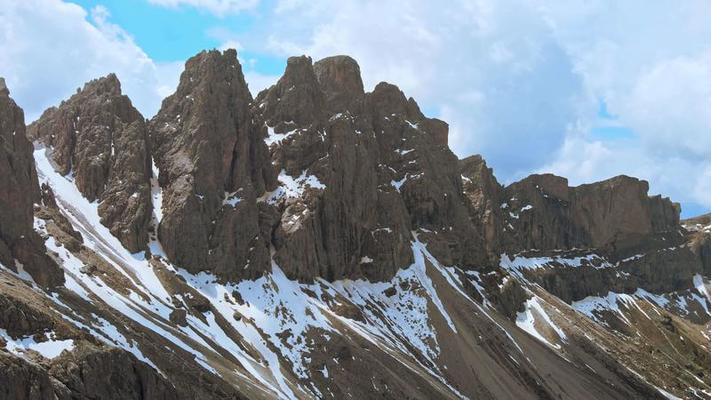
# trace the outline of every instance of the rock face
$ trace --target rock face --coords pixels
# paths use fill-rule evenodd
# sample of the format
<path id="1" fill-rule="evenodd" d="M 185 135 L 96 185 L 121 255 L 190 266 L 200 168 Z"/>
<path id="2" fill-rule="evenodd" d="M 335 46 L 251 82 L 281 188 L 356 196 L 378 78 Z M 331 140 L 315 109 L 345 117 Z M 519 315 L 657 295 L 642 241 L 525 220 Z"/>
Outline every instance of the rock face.
<path id="1" fill-rule="evenodd" d="M 466 195 L 475 219 L 480 221 L 486 232 L 487 244 L 489 248 L 510 252 L 533 249 L 544 250 L 561 250 L 577 248 L 594 248 L 621 251 L 650 236 L 675 232 L 679 226 L 679 205 L 659 196 L 648 196 L 648 183 L 634 178 L 619 176 L 603 181 L 569 188 L 567 179 L 550 174 L 532 175 L 507 187 L 501 186 L 480 156 L 472 156 L 459 162 Z"/>
<path id="2" fill-rule="evenodd" d="M 269 269 L 269 230 L 263 231 L 263 212 L 254 199 L 267 189 L 273 189 L 276 179 L 268 157 L 268 151 L 261 138 L 264 129 L 253 122 L 249 107 L 252 99 L 233 49 L 221 53 L 217 51 L 203 52 L 187 61 L 177 92 L 165 99 L 161 109 L 149 124 L 156 162 L 160 170 L 159 181 L 163 191 L 163 216 L 159 226 L 159 237 L 168 258 L 192 272 L 209 269 L 227 278 L 255 277 Z"/>
<path id="3" fill-rule="evenodd" d="M 159 114 L 151 121 L 150 129 L 164 194 L 163 215 L 158 234 L 169 259 L 193 271 L 210 270 L 227 279 L 254 278 L 271 269 L 269 248 L 274 247 L 276 260 L 288 276 L 308 281 L 320 276 L 329 279 L 366 277 L 375 280 L 389 279 L 398 269 L 412 264 L 411 231 L 421 227 L 427 229 L 432 251 L 446 260 L 470 266 L 484 260 L 479 245 L 482 236 L 467 221 L 467 208 L 463 205 L 457 160 L 446 146 L 447 124 L 423 116 L 414 100 L 406 98 L 397 87 L 382 82 L 373 92 L 365 94 L 357 62 L 346 56 L 331 57 L 313 64 L 309 57 L 290 57 L 283 78 L 252 101 L 234 52 L 204 52 L 188 61 L 177 92 L 165 100 Z"/>
<path id="4" fill-rule="evenodd" d="M 488 167 L 484 159 L 479 155 L 474 155 L 461 160 L 459 164 L 464 191 L 473 221 L 481 226 L 484 239 L 484 244 L 488 255 L 491 260 L 497 259 L 500 254 L 505 241 L 502 234 L 506 227 L 504 223 L 504 211 L 501 206 L 504 195 L 504 189 L 495 178 L 492 169 Z"/>
<path id="5" fill-rule="evenodd" d="M 40 238 L 33 230 L 33 203 L 40 201 L 39 187 L 32 154 L 34 149 L 25 134 L 24 113 L 9 96 L 9 92 L 3 80 L 0 84 L 0 172 L 0 234 L 0 262 L 6 267 L 15 270 L 22 268 L 29 272 L 36 282 L 43 286 L 49 287 L 63 284 L 63 274 L 56 264 L 45 253 L 44 246 Z"/>
<path id="6" fill-rule="evenodd" d="M 699 271 L 699 264 L 688 249 L 683 246 L 685 239 L 679 232 L 679 205 L 659 196 L 648 196 L 648 182 L 625 176 L 620 176 L 596 183 L 570 187 L 567 179 L 550 174 L 532 175 L 507 187 L 501 186 L 480 156 L 473 156 L 460 161 L 464 190 L 469 202 L 473 219 L 481 224 L 485 237 L 486 248 L 492 260 L 502 253 L 511 255 L 536 250 L 538 256 L 560 256 L 567 253 L 570 257 L 576 256 L 576 249 L 595 253 L 619 264 L 619 268 L 600 268 L 591 264 L 576 271 L 568 269 L 542 269 L 528 274 L 531 278 L 565 301 L 575 301 L 590 296 L 604 295 L 609 291 L 631 293 L 641 287 L 652 292 L 660 293 L 683 289 L 690 285 L 692 276 Z M 645 253 L 645 257 L 634 256 Z"/>
<path id="7" fill-rule="evenodd" d="M 7 399 L 53 400 L 60 399 L 132 399 L 136 400 L 151 399 L 177 399 L 185 397 L 179 395 L 174 387 L 154 370 L 125 351 L 117 349 L 100 349 L 88 344 L 78 350 L 53 362 L 48 369 L 21 358 L 13 358 L 0 351 L 0 398 Z"/>
<path id="8" fill-rule="evenodd" d="M 290 57 L 284 75 L 275 85 L 259 94 L 252 108 L 256 121 L 265 126 L 273 164 L 279 172 L 280 187 L 263 199 L 281 215 L 274 228 L 275 259 L 288 276 L 308 281 L 318 276 L 331 280 L 345 278 L 390 279 L 398 269 L 412 264 L 411 232 L 423 227 L 432 252 L 445 261 L 472 266 L 484 258 L 479 248 L 481 236 L 468 222 L 466 209 L 463 205 L 457 160 L 446 146 L 447 125 L 442 122 L 424 117 L 413 99 L 407 99 L 396 86 L 385 83 L 378 84 L 372 93 L 364 93 L 359 67 L 352 58 L 344 56 L 329 57 L 312 64 L 310 57 Z"/>
<path id="9" fill-rule="evenodd" d="M 50 148 L 51 158 L 60 174 L 72 176 L 81 193 L 90 201 L 99 201 L 99 214 L 104 225 L 132 252 L 145 249 L 148 241 L 148 231 L 152 213 L 150 180 L 151 176 L 151 158 L 145 120 L 132 105 L 127 96 L 122 95 L 119 81 L 113 73 L 105 77 L 89 82 L 82 89 L 58 107 L 46 110 L 39 120 L 28 127 L 28 134 L 34 140 L 38 140 Z"/>
<path id="10" fill-rule="evenodd" d="M 613 248 L 623 247 L 645 236 L 673 231 L 678 227 L 680 209 L 668 199 L 663 199 L 659 196 L 648 197 L 648 182 L 624 176 L 620 176 L 600 182 L 569 188 L 567 179 L 548 174 L 531 176 L 506 188 L 501 204 L 506 222 L 514 226 L 510 234 L 520 249 L 567 249 L 576 247 Z"/>
<path id="11" fill-rule="evenodd" d="M 689 231 L 689 240 L 690 248 L 702 263 L 705 275 L 711 275 L 711 214 L 705 214 L 697 217 L 688 219 L 683 221 L 683 227 Z"/>
<path id="12" fill-rule="evenodd" d="M 82 398 L 119 399 L 148 399 L 167 400 L 181 398 L 174 387 L 153 369 L 125 351 L 118 349 L 98 349 L 93 346 L 87 345 L 72 352 L 70 356 L 59 359 L 49 368 L 49 373 L 66 387 L 71 394 Z"/>

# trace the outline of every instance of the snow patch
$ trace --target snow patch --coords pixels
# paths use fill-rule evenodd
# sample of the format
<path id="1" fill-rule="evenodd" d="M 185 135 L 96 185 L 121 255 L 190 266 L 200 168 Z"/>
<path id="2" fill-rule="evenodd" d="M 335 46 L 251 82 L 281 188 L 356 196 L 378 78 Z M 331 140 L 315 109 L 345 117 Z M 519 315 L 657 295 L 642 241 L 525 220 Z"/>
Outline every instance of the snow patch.
<path id="1" fill-rule="evenodd" d="M 314 175 L 307 174 L 307 171 L 302 171 L 301 175 L 295 178 L 287 174 L 285 170 L 282 169 L 278 177 L 278 181 L 282 184 L 273 191 L 264 193 L 258 200 L 260 203 L 266 201 L 267 203 L 272 204 L 283 198 L 297 198 L 302 197 L 306 188 L 311 188 L 321 190 L 323 190 L 327 187 Z"/>
<path id="2" fill-rule="evenodd" d="M 267 126 L 268 135 L 264 141 L 269 148 L 273 144 L 280 145 L 282 141 L 293 135 L 293 134 L 297 132 L 297 129 L 292 130 L 284 133 L 275 133 L 273 127 Z"/>
<path id="3" fill-rule="evenodd" d="M 516 255 L 512 258 L 505 253 L 501 255 L 500 267 L 508 271 L 517 277 L 525 279 L 523 275 L 525 271 L 554 267 L 559 266 L 575 268 L 579 268 L 583 266 L 590 266 L 596 269 L 609 268 L 613 266 L 594 253 L 583 256 L 568 258 L 560 256 L 546 257 L 527 257 Z M 601 260 L 600 265 L 594 265 L 592 261 L 598 261 Z"/>
<path id="4" fill-rule="evenodd" d="M 551 342 L 542 334 L 536 329 L 536 321 L 539 324 L 545 324 L 552 328 L 553 330 L 561 340 L 566 340 L 567 338 L 563 330 L 558 327 L 550 318 L 540 303 L 539 298 L 536 296 L 528 300 L 524 303 L 525 307 L 524 311 L 517 314 L 516 325 L 520 328 L 527 332 L 538 340 L 551 347 L 558 349 L 560 349 L 560 345 Z"/>
<path id="5" fill-rule="evenodd" d="M 45 332 L 46 341 L 37 342 L 33 337 L 29 337 L 14 339 L 9 335 L 5 329 L 0 328 L 0 337 L 6 342 L 5 349 L 10 352 L 16 355 L 21 356 L 28 351 L 34 351 L 40 354 L 45 358 L 49 359 L 53 359 L 60 355 L 63 351 L 72 351 L 74 347 L 74 342 L 72 339 L 62 340 L 55 340 L 55 332 Z"/>

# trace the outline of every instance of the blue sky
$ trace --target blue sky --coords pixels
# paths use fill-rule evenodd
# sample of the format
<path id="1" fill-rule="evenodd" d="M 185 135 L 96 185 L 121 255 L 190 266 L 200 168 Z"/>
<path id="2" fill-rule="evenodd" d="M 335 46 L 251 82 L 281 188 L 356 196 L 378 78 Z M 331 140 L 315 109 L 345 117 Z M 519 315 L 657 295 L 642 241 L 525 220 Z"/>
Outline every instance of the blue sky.
<path id="1" fill-rule="evenodd" d="M 446 3 L 416 0 L 75 0 L 6 0 L 0 13 L 0 74 L 6 78 L 14 97 L 31 120 L 72 93 L 87 80 L 115 71 L 121 80 L 123 89 L 147 118 L 158 110 L 161 99 L 173 91 L 185 60 L 202 49 L 236 47 L 253 94 L 279 79 L 288 56 L 306 54 L 316 59 L 336 54 L 349 54 L 359 61 L 367 90 L 382 80 L 392 82 L 418 101 L 425 113 L 450 122 L 450 147 L 460 158 L 475 153 L 483 154 L 501 182 L 509 183 L 535 172 L 552 172 L 566 177 L 575 185 L 626 173 L 649 181 L 652 194 L 660 193 L 682 203 L 684 217 L 711 210 L 711 41 L 711 3 L 704 0 L 615 1 L 611 0 L 453 0 Z"/>
<path id="2" fill-rule="evenodd" d="M 248 32 L 266 16 L 261 10 L 268 9 L 270 1 L 260 4 L 259 8 L 243 13 L 220 16 L 191 7 L 165 7 L 142 0 L 73 0 L 73 2 L 88 10 L 98 6 L 104 7 L 109 11 L 112 22 L 118 25 L 130 34 L 138 46 L 157 62 L 183 61 L 202 50 L 221 47 L 226 40 L 226 36 L 237 36 Z M 286 58 L 243 48 L 239 56 L 245 60 L 255 60 L 254 69 L 264 74 L 277 75 L 283 72 L 286 62 Z"/>

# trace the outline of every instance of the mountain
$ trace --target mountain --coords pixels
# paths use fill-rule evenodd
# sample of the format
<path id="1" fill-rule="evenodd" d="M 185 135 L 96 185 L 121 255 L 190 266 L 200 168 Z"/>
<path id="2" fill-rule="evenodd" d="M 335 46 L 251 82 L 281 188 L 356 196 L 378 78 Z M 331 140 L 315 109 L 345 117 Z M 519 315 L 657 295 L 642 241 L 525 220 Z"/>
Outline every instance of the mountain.
<path id="1" fill-rule="evenodd" d="M 165 99 L 158 114 L 147 122 L 123 93 L 116 75 L 95 79 L 26 128 L 22 112 L 0 80 L 0 378 L 0 399 L 256 399 L 375 398 L 594 399 L 711 398 L 711 238 L 711 218 L 679 221 L 680 206 L 661 196 L 648 196 L 648 183 L 625 175 L 575 188 L 554 174 L 534 175 L 507 186 L 500 185 L 481 155 L 459 160 L 448 148 L 448 123 L 424 115 L 415 101 L 387 82 L 366 93 L 357 61 L 342 55 L 315 61 L 305 56 L 289 58 L 284 75 L 271 87 L 252 97 L 234 50 L 202 52 L 187 61 L 175 93 Z"/>

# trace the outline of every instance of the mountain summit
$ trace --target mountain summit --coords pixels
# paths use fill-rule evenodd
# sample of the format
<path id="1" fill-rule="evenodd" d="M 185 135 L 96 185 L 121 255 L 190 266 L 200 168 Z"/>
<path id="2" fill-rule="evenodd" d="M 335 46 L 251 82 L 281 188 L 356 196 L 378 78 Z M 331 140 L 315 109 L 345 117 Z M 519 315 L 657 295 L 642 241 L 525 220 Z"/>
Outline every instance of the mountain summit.
<path id="1" fill-rule="evenodd" d="M 165 99 L 159 112 L 148 122 L 133 106 L 114 74 L 95 79 L 26 128 L 23 115 L 0 80 L 0 399 L 256 399 L 377 398 L 596 399 L 711 398 L 711 286 L 711 224 L 708 217 L 679 221 L 680 205 L 660 196 L 649 196 L 647 182 L 625 176 L 571 188 L 565 178 L 547 174 L 531 176 L 503 187 L 480 155 L 459 160 L 448 148 L 448 123 L 428 116 L 395 85 L 382 82 L 366 93 L 356 60 L 342 55 L 315 61 L 306 56 L 289 58 L 283 77 L 253 99 L 234 50 L 201 52 L 187 61 L 176 91 Z"/>

